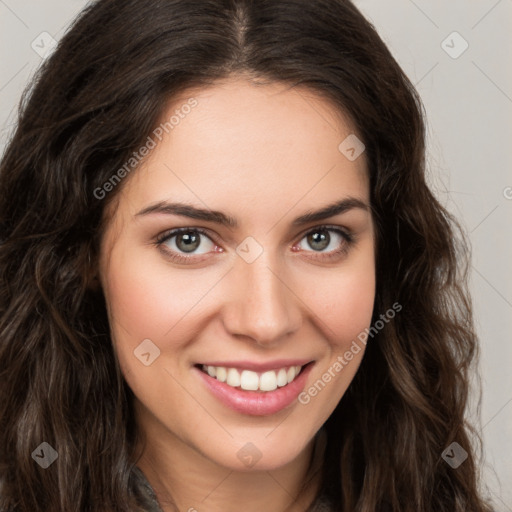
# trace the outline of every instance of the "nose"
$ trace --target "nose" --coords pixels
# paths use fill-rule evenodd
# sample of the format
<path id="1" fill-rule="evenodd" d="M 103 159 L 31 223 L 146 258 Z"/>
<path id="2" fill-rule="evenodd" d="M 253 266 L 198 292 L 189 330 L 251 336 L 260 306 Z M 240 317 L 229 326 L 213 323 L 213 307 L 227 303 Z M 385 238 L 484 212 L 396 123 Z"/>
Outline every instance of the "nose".
<path id="1" fill-rule="evenodd" d="M 301 301 L 297 294 L 293 289 L 293 284 L 285 272 L 277 265 L 269 260 L 264 253 L 252 263 L 247 263 L 240 258 L 235 264 L 235 268 L 230 272 L 229 288 L 223 310 L 224 325 L 227 331 L 234 336 L 247 337 L 259 345 L 266 346 L 279 343 L 287 336 L 298 330 L 302 322 Z"/>

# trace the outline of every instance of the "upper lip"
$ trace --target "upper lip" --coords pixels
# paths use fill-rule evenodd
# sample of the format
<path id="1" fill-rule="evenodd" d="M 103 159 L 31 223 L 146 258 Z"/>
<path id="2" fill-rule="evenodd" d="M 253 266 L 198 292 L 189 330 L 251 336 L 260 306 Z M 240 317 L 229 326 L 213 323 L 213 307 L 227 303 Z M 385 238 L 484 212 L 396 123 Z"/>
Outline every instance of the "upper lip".
<path id="1" fill-rule="evenodd" d="M 303 366 L 312 361 L 311 359 L 280 359 L 275 361 L 260 362 L 240 360 L 234 361 L 211 361 L 199 363 L 199 365 L 232 368 L 251 370 L 257 372 L 262 372 L 270 370 L 274 370 L 294 366 Z"/>

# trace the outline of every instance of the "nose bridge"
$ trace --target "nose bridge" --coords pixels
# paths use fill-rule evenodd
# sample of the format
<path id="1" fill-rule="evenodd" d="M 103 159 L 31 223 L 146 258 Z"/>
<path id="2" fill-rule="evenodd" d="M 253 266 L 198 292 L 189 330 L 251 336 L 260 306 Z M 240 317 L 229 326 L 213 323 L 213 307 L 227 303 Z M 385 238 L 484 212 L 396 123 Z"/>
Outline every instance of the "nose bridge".
<path id="1" fill-rule="evenodd" d="M 286 282 L 286 276 L 281 267 L 268 252 L 264 251 L 261 255 L 250 263 L 241 258 L 236 259 L 234 271 L 231 276 L 231 289 L 233 293 L 233 301 L 228 301 L 230 310 L 227 315 L 227 329 L 233 334 L 244 335 L 249 337 L 260 344 L 268 344 L 278 341 L 283 337 L 297 329 L 300 323 L 300 309 L 297 303 L 297 299 Z"/>

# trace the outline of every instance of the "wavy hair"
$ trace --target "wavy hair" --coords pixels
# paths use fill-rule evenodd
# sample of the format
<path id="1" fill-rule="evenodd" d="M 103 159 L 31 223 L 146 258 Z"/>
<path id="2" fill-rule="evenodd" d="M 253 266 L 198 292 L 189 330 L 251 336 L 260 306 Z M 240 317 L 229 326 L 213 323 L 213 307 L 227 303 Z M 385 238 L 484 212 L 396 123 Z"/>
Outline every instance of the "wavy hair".
<path id="1" fill-rule="evenodd" d="M 133 395 L 122 376 L 113 351 L 104 296 L 94 281 L 100 241 L 107 217 L 105 213 L 123 184 L 99 200 L 97 190 L 141 147 L 158 122 L 168 100 L 191 87 L 204 87 L 238 73 L 256 80 L 308 87 L 349 117 L 365 145 L 376 234 L 377 286 L 373 320 L 397 302 L 404 308 L 371 339 L 357 375 L 325 425 L 327 447 L 322 465 L 322 493 L 329 496 L 338 512 L 486 512 L 491 510 L 480 494 L 476 431 L 466 420 L 469 380 L 478 351 L 467 284 L 468 244 L 457 222 L 435 197 L 425 182 L 424 112 L 417 93 L 376 32 L 350 0 L 101 0 L 89 4 L 79 15 L 23 95 L 16 127 L 2 157 L 0 172 L 0 452 L 1 510 L 11 512 L 128 511 L 143 510 L 131 476 L 138 454 L 134 452 L 137 436 L 132 405 Z M 44 440 L 58 451 L 58 463 L 43 471 L 30 456 Z M 468 458 L 455 470 L 440 455 L 454 441 L 467 450 Z"/>

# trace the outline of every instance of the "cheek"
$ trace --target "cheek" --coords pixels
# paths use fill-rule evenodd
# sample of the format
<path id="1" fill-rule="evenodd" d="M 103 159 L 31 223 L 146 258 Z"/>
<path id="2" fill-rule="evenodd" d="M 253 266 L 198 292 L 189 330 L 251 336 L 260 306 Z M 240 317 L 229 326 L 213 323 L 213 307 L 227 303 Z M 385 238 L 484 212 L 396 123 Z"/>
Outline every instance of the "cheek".
<path id="1" fill-rule="evenodd" d="M 325 323 L 331 327 L 331 335 L 329 339 L 334 335 L 340 335 L 334 338 L 334 342 L 342 348 L 349 343 L 359 335 L 361 331 L 368 327 L 371 321 L 374 303 L 375 293 L 375 281 L 372 275 L 359 276 L 355 275 L 342 280 L 336 290 L 332 290 L 332 295 L 331 306 L 323 305 L 325 312 Z"/>
<path id="2" fill-rule="evenodd" d="M 168 268 L 161 260 L 161 256 L 149 257 L 145 251 L 125 251 L 120 247 L 112 254 L 110 267 L 106 281 L 106 297 L 110 308 L 111 324 L 114 333 L 120 334 L 121 339 L 128 337 L 134 341 L 152 337 L 159 341 L 177 325 L 186 323 L 187 315 L 198 303 L 215 281 L 212 277 L 198 272 L 193 275 L 183 272 L 170 273 Z"/>
<path id="3" fill-rule="evenodd" d="M 302 293 L 310 309 L 314 311 L 318 326 L 331 346 L 332 351 L 345 351 L 350 344 L 370 325 L 374 306 L 376 281 L 375 276 L 374 261 L 371 250 L 363 250 L 358 256 L 348 260 L 337 269 L 317 275 L 317 279 L 303 278 L 304 287 Z"/>
<path id="4" fill-rule="evenodd" d="M 168 268 L 150 257 L 146 251 L 131 251 L 119 244 L 112 252 L 108 271 L 104 283 L 105 294 L 109 309 L 110 328 L 115 349 L 121 370 L 126 381 L 140 401 L 145 404 L 158 404 L 157 408 L 163 415 L 172 414 L 171 405 L 179 402 L 179 386 L 176 387 L 173 401 L 160 402 L 161 398 L 167 396 L 175 383 L 165 371 L 167 367 L 180 357 L 180 351 L 186 348 L 189 339 L 193 339 L 197 323 L 189 321 L 194 315 L 194 308 L 213 283 L 204 283 L 201 277 L 186 276 L 182 273 L 169 273 Z"/>
<path id="5" fill-rule="evenodd" d="M 318 329 L 322 330 L 328 349 L 320 360 L 305 389 L 299 396 L 298 401 L 316 418 L 312 435 L 331 414 L 350 385 L 358 370 L 366 349 L 366 333 L 371 323 L 375 294 L 375 275 L 372 266 L 368 266 L 363 272 L 341 272 L 327 282 L 320 283 L 319 292 L 311 298 L 315 303 Z"/>

